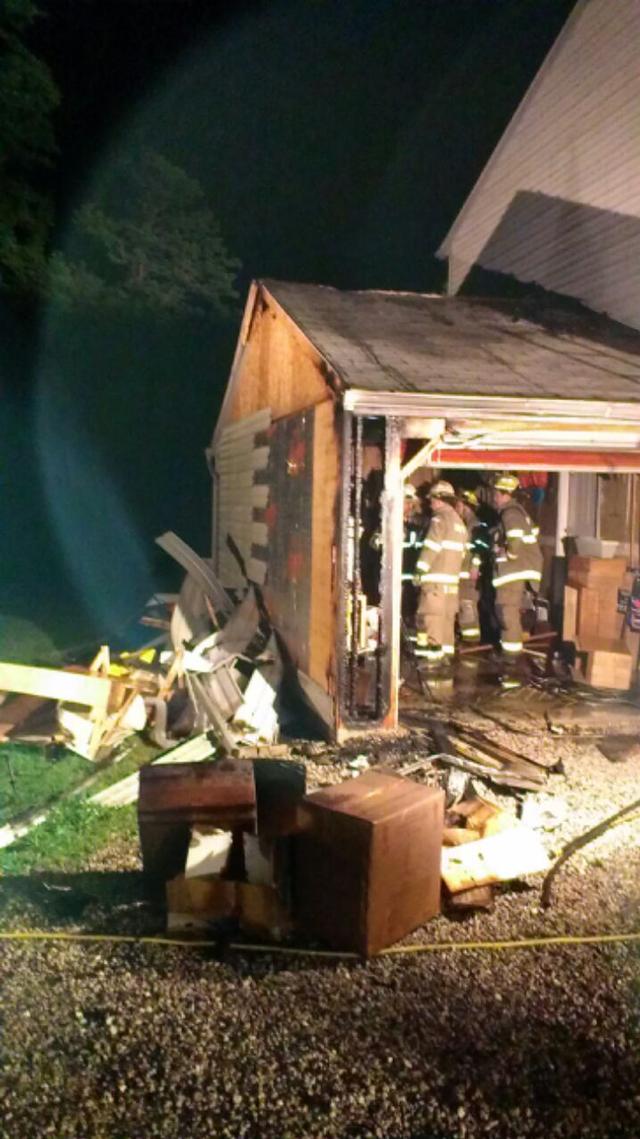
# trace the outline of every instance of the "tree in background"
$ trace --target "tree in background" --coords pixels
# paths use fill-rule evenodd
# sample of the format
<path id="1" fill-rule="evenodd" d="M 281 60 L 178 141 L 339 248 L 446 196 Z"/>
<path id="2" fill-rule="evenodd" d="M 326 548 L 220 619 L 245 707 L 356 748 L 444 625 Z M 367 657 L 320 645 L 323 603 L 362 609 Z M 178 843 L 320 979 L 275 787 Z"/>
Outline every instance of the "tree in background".
<path id="1" fill-rule="evenodd" d="M 31 0 L 4 0 L 0 6 L 0 293 L 24 299 L 36 295 L 44 281 L 48 243 L 53 220 L 53 209 L 45 178 L 56 150 L 53 126 L 53 114 L 60 100 L 60 95 L 48 67 L 26 47 L 23 38 L 39 11 Z"/>
<path id="2" fill-rule="evenodd" d="M 66 308 L 94 308 L 104 311 L 163 313 L 178 316 L 228 312 L 237 296 L 233 281 L 240 265 L 227 251 L 216 216 L 198 182 L 157 152 L 142 150 L 125 157 L 110 170 L 94 198 L 77 212 L 67 252 L 52 255 L 50 283 L 52 298 Z"/>

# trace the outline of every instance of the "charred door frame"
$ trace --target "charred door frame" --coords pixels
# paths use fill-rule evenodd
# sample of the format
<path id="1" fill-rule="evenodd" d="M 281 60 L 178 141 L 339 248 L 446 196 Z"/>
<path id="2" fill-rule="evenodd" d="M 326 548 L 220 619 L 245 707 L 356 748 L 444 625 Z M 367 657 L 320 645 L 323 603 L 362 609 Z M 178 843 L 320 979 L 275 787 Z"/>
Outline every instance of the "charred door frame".
<path id="1" fill-rule="evenodd" d="M 380 416 L 384 423 L 383 484 L 381 525 L 382 551 L 380 582 L 380 621 L 375 680 L 375 707 L 373 716 L 357 716 L 357 686 L 358 654 L 357 645 L 359 596 L 361 591 L 359 551 L 361 520 L 363 417 L 344 410 L 342 430 L 340 549 L 341 587 L 338 600 L 337 656 L 338 660 L 338 698 L 336 710 L 337 735 L 379 727 L 393 728 L 397 725 L 400 652 L 401 573 L 402 563 L 402 488 L 401 451 L 403 419 Z"/>
<path id="2" fill-rule="evenodd" d="M 346 696 L 350 672 L 350 665 L 347 642 L 347 626 L 350 550 L 349 522 L 353 471 L 353 414 L 342 409 L 341 482 L 339 532 L 339 551 L 340 575 L 337 610 L 336 646 L 338 687 L 335 706 L 336 733 L 339 738 L 343 722 L 347 717 L 348 704 Z"/>
<path id="3" fill-rule="evenodd" d="M 383 713 L 383 727 L 396 728 L 398 720 L 398 692 L 400 669 L 402 542 L 403 522 L 403 486 L 401 462 L 403 420 L 395 417 L 387 417 L 385 423 L 384 484 L 382 510 L 382 542 L 380 639 L 381 667 L 379 672 L 380 698 L 378 706 Z"/>

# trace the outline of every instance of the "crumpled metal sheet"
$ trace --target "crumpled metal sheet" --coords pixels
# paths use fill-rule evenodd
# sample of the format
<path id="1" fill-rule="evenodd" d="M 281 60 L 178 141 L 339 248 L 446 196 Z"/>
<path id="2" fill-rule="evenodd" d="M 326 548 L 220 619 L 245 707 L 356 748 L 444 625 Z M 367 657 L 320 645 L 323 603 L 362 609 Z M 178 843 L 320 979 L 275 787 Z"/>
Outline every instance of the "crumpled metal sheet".
<path id="1" fill-rule="evenodd" d="M 210 597 L 217 612 L 223 615 L 231 613 L 233 608 L 231 600 L 208 563 L 172 531 L 168 531 L 156 538 L 156 543 L 178 562 L 199 585 L 206 595 Z"/>
<path id="2" fill-rule="evenodd" d="M 269 624 L 259 607 L 254 589 L 250 588 L 244 598 L 231 615 L 223 628 L 206 639 L 198 645 L 198 652 L 209 660 L 214 668 L 234 657 L 243 656 L 253 659 L 261 655 L 267 644 L 271 631 Z"/>

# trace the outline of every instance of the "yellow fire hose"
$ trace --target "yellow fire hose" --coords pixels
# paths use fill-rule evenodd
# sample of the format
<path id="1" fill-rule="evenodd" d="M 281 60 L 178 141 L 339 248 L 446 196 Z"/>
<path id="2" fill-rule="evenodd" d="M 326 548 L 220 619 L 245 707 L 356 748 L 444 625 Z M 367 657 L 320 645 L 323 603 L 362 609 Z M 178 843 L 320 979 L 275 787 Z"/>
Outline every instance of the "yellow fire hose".
<path id="1" fill-rule="evenodd" d="M 381 951 L 378 957 L 386 957 L 439 952 L 482 951 L 501 951 L 511 949 L 547 948 L 557 946 L 597 945 L 640 942 L 640 932 L 582 935 L 562 935 L 512 940 L 456 942 L 447 941 L 391 947 Z M 216 940 L 184 939 L 156 936 L 145 936 L 109 934 L 71 933 L 59 931 L 10 931 L 0 933 L 0 942 L 43 942 L 47 941 L 73 943 L 132 944 L 199 949 L 220 947 Z M 364 960 L 360 955 L 352 952 L 312 949 L 265 944 L 230 942 L 227 948 L 242 953 L 254 953 L 293 957 L 344 959 L 359 961 Z"/>

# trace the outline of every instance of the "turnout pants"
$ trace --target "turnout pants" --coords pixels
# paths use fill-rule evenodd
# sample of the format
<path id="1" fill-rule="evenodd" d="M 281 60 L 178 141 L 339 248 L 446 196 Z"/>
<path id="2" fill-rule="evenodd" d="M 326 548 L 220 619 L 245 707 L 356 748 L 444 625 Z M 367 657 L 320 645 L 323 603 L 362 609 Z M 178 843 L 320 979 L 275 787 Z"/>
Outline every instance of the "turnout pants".
<path id="1" fill-rule="evenodd" d="M 501 642 L 504 653 L 514 658 L 522 651 L 523 645 L 521 615 L 526 589 L 526 582 L 519 580 L 496 587 L 496 612 L 501 631 Z"/>
<path id="2" fill-rule="evenodd" d="M 454 655 L 455 620 L 458 609 L 458 585 L 448 585 L 433 583 L 427 583 L 421 587 L 416 618 L 417 632 L 417 643 L 416 654 L 432 661 L 440 660 L 446 654 Z"/>
<path id="3" fill-rule="evenodd" d="M 468 579 L 463 579 L 460 583 L 459 594 L 458 621 L 461 635 L 465 644 L 471 644 L 478 643 L 481 635 L 478 609 L 478 592 L 475 583 Z"/>

